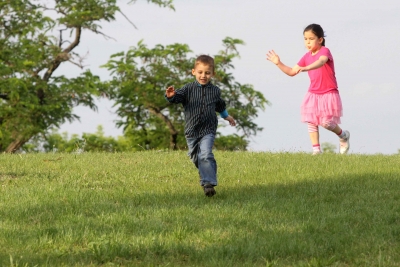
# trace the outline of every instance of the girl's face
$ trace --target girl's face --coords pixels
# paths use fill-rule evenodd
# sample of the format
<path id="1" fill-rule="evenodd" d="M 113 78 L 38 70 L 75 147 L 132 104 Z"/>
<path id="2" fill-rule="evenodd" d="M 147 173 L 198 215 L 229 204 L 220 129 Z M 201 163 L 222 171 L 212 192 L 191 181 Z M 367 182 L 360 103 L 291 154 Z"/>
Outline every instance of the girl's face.
<path id="1" fill-rule="evenodd" d="M 314 54 L 319 51 L 322 45 L 323 40 L 322 36 L 321 38 L 319 38 L 311 31 L 305 31 L 304 34 L 304 42 L 307 49 Z"/>

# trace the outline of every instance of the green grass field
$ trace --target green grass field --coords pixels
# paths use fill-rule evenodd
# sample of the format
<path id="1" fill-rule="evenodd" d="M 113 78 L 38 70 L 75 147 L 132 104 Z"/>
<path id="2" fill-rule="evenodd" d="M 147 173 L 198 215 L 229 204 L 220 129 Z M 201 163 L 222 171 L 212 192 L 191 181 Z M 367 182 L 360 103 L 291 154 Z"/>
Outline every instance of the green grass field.
<path id="1" fill-rule="evenodd" d="M 211 198 L 205 197 L 198 183 L 197 171 L 184 152 L 150 152 L 112 154 L 46 154 L 0 155 L 0 266 L 400 266 L 400 155 L 345 155 L 327 154 L 316 156 L 299 153 L 216 152 L 219 177 L 217 195 Z"/>

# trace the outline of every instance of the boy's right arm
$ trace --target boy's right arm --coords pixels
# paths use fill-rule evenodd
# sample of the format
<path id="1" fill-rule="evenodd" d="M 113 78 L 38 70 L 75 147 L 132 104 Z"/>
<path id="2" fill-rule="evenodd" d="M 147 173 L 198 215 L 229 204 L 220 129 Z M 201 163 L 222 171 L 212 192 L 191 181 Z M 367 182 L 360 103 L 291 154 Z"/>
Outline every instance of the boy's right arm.
<path id="1" fill-rule="evenodd" d="M 185 99 L 186 90 L 186 86 L 182 87 L 184 88 L 178 89 L 176 92 L 173 86 L 169 86 L 166 90 L 165 97 L 168 102 L 173 103 L 184 103 Z"/>
<path id="2" fill-rule="evenodd" d="M 169 86 L 166 90 L 166 96 L 167 98 L 171 98 L 171 97 L 175 96 L 176 93 L 174 88 L 173 86 Z"/>

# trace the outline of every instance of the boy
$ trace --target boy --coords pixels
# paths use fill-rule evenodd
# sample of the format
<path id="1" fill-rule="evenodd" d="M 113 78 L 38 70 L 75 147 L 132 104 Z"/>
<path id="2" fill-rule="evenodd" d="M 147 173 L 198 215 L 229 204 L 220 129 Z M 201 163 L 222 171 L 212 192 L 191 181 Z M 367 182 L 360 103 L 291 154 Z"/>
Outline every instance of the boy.
<path id="1" fill-rule="evenodd" d="M 196 81 L 185 85 L 180 89 L 176 91 L 173 86 L 169 86 L 166 90 L 166 99 L 171 103 L 182 103 L 184 109 L 185 121 L 185 135 L 189 151 L 188 154 L 191 160 L 199 170 L 200 178 L 200 184 L 203 188 L 205 195 L 211 197 L 216 194 L 214 186 L 217 186 L 217 165 L 212 150 L 214 143 L 218 122 L 215 112 L 219 112 L 222 118 L 228 121 L 231 126 L 235 126 L 236 122 L 232 117 L 227 114 L 225 102 L 220 97 L 221 93 L 220 89 L 211 83 L 211 78 L 215 75 L 214 64 L 214 59 L 206 55 L 201 55 L 196 60 L 192 73 L 195 77 Z"/>

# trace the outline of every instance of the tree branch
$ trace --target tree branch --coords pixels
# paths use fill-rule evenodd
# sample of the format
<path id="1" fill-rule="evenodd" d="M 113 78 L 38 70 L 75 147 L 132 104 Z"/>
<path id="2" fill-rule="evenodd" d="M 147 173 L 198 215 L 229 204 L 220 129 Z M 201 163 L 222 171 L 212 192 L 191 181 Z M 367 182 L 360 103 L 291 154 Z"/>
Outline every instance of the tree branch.
<path id="1" fill-rule="evenodd" d="M 134 25 L 132 26 L 136 29 L 138 29 L 133 22 L 129 20 L 129 19 L 120 9 L 119 11 L 131 25 Z"/>
<path id="2" fill-rule="evenodd" d="M 76 30 L 75 34 L 75 38 L 73 42 L 66 48 L 62 51 L 65 53 L 68 53 L 72 51 L 75 47 L 79 45 L 82 29 L 81 27 L 76 27 L 75 30 Z"/>
<path id="3" fill-rule="evenodd" d="M 75 47 L 79 45 L 80 40 L 81 36 L 81 31 L 82 31 L 81 27 L 76 27 L 75 30 L 75 38 L 73 42 L 66 48 L 54 59 L 52 64 L 48 70 L 46 72 L 43 77 L 43 81 L 48 81 L 54 72 L 59 66 L 62 62 L 70 60 L 70 56 L 68 55 Z"/>
<path id="4" fill-rule="evenodd" d="M 73 42 L 59 54 L 57 56 L 53 61 L 51 65 L 48 69 L 43 76 L 43 81 L 48 82 L 55 70 L 59 67 L 62 62 L 68 61 L 70 60 L 70 56 L 69 54 L 74 48 L 78 46 L 80 41 L 81 35 L 81 27 L 76 27 L 75 30 L 75 38 Z M 45 93 L 44 95 L 44 90 L 41 88 L 37 90 L 37 96 L 39 99 L 39 103 L 42 104 L 44 103 Z"/>
<path id="5" fill-rule="evenodd" d="M 77 63 L 71 60 L 67 60 L 74 65 L 75 65 L 80 68 L 83 69 L 84 67 L 85 66 L 80 63 Z"/>
<path id="6" fill-rule="evenodd" d="M 86 27 L 83 28 L 86 29 L 87 29 L 97 34 L 103 35 L 103 36 L 106 40 L 111 39 L 115 41 L 117 41 L 116 39 L 101 32 L 97 30 Z"/>
<path id="7" fill-rule="evenodd" d="M 58 30 L 60 31 L 59 44 L 60 49 L 61 48 L 63 43 L 62 32 L 66 30 L 67 30 L 67 28 L 65 29 Z"/>

